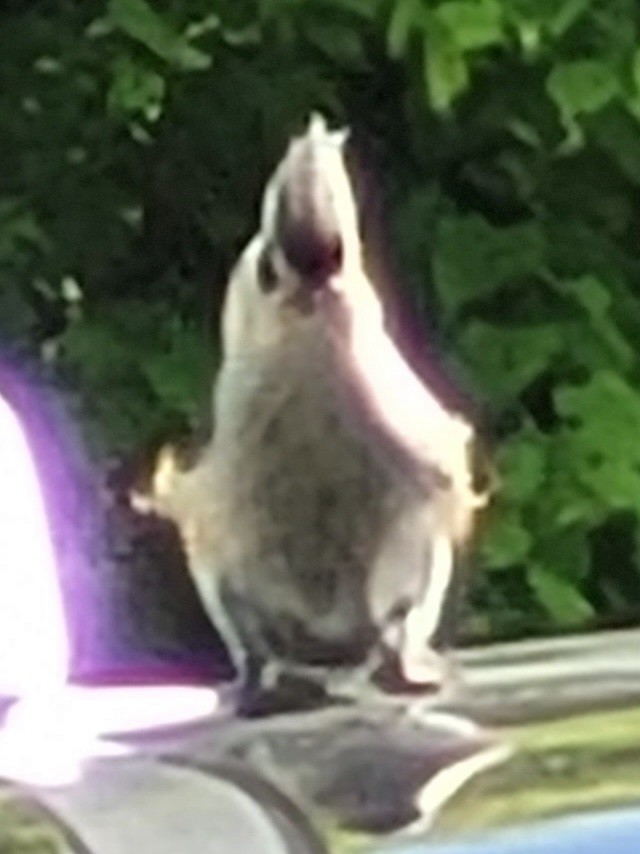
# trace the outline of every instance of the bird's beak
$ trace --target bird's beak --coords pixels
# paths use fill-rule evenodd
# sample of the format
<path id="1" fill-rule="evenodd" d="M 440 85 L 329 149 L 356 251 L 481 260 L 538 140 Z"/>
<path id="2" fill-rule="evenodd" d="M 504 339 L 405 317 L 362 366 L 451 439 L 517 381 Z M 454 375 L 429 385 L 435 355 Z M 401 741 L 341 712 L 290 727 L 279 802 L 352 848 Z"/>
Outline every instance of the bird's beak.
<path id="1" fill-rule="evenodd" d="M 263 209 L 263 229 L 265 217 L 273 220 L 266 224 L 271 232 L 274 244 L 280 248 L 287 262 L 311 288 L 322 287 L 341 271 L 344 259 L 345 237 L 340 208 L 340 192 L 344 192 L 345 182 L 350 195 L 350 188 L 344 165 L 343 151 L 346 135 L 345 131 L 329 131 L 322 115 L 314 114 L 310 119 L 306 132 L 292 141 L 270 184 Z"/>

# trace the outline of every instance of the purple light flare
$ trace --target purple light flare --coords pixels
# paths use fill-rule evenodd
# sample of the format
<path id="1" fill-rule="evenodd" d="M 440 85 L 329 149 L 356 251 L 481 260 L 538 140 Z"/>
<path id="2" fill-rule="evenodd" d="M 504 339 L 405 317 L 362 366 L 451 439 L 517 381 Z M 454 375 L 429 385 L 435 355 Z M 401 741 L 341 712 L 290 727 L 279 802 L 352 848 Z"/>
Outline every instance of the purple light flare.
<path id="1" fill-rule="evenodd" d="M 67 679 L 69 652 L 62 601 L 57 579 L 56 563 L 39 483 L 26 439 L 16 416 L 6 402 L 0 397 L 0 694 L 25 697 L 59 689 Z"/>
<path id="2" fill-rule="evenodd" d="M 136 748 L 108 740 L 105 736 L 140 734 L 199 722 L 210 718 L 219 708 L 218 693 L 209 687 L 192 685 L 116 685 L 93 687 L 69 684 L 70 641 L 62 592 L 58 577 L 58 567 L 41 484 L 25 431 L 10 405 L 0 395 L 0 697 L 14 698 L 0 725 L 0 777 L 35 786 L 52 787 L 71 785 L 80 781 L 84 764 L 100 757 L 117 757 L 133 753 Z"/>

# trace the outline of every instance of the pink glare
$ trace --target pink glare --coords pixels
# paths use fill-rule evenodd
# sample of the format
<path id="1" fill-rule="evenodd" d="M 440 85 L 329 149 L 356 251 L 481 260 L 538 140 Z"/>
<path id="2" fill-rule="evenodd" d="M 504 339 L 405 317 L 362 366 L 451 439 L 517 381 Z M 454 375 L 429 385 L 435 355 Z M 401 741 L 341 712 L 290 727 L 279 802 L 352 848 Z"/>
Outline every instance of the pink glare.
<path id="1" fill-rule="evenodd" d="M 200 686 L 174 685 L 89 687 L 68 684 L 69 645 L 63 603 L 43 497 L 31 453 L 21 425 L 8 404 L 0 396 L 0 696 L 18 698 L 5 715 L 0 728 L 0 777 L 44 787 L 71 785 L 81 778 L 84 764 L 97 757 L 118 757 L 133 750 L 101 736 L 134 734 L 194 723 L 209 718 L 218 709 L 218 695 L 214 690 Z"/>
<path id="2" fill-rule="evenodd" d="M 56 565 L 40 487 L 25 437 L 17 418 L 4 400 L 0 396 L 0 694 L 23 697 L 59 689 L 66 681 L 69 653 L 62 601 L 57 579 Z"/>

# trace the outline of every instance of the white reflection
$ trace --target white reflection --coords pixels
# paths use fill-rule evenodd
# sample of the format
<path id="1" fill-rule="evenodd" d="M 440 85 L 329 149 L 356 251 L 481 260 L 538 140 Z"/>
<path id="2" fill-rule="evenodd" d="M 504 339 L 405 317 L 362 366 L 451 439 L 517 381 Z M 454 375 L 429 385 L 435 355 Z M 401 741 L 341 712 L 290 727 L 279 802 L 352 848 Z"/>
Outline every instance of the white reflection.
<path id="1" fill-rule="evenodd" d="M 59 689 L 66 681 L 69 653 L 66 629 L 54 555 L 39 483 L 26 439 L 17 418 L 4 400 L 0 396 L 0 693 L 13 696 L 26 696 Z"/>
<path id="2" fill-rule="evenodd" d="M 102 737 L 106 735 L 123 735 L 187 724 L 209 717 L 219 706 L 215 690 L 192 686 L 133 686 L 94 688 L 68 685 L 69 645 L 55 558 L 41 490 L 32 456 L 19 421 L 7 403 L 0 397 L 0 696 L 20 698 L 9 708 L 0 731 L 0 777 L 42 787 L 69 786 L 80 779 L 85 762 L 95 757 L 120 756 L 131 750 Z"/>

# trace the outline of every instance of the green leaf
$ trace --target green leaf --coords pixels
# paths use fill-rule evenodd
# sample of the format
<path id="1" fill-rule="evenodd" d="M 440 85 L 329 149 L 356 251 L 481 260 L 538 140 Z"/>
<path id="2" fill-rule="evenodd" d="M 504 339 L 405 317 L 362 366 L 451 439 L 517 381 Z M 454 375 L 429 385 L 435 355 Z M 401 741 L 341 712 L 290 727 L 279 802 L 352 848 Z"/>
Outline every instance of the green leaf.
<path id="1" fill-rule="evenodd" d="M 635 104 L 635 117 L 627 112 L 622 105 L 612 104 L 595 117 L 589 125 L 590 134 L 597 144 L 610 154 L 627 179 L 637 186 L 640 186 L 640 132 L 637 119 L 640 119 L 640 83 Z M 626 106 L 630 106 L 629 102 L 625 100 Z"/>
<path id="2" fill-rule="evenodd" d="M 527 505 L 536 513 L 529 516 L 532 529 L 538 532 L 548 532 L 554 529 L 566 529 L 573 526 L 581 526 L 585 529 L 596 526 L 601 523 L 607 512 L 607 505 L 586 485 L 576 476 L 576 456 L 572 432 L 567 429 L 561 429 L 546 437 L 547 469 L 543 499 Z"/>
<path id="3" fill-rule="evenodd" d="M 553 35 L 557 38 L 561 36 L 578 20 L 584 15 L 592 4 L 592 0 L 551 0 L 551 5 L 556 7 L 555 12 L 549 16 L 547 24 L 548 28 Z"/>
<path id="4" fill-rule="evenodd" d="M 626 371 L 635 359 L 635 355 L 627 349 L 626 342 L 621 340 L 618 346 L 612 347 L 594 328 L 589 320 L 580 320 L 573 322 L 567 322 L 564 326 L 564 348 L 563 357 L 567 365 L 576 366 L 582 370 L 586 369 L 589 374 L 603 370 Z"/>
<path id="5" fill-rule="evenodd" d="M 590 564 L 590 549 L 584 525 L 550 526 L 537 537 L 533 552 L 534 562 L 553 570 L 554 574 L 575 582 L 582 578 L 588 573 Z"/>
<path id="6" fill-rule="evenodd" d="M 463 217 L 448 217 L 443 219 L 438 230 L 434 263 L 435 284 L 444 309 L 451 314 L 455 314 L 468 303 L 491 294 L 514 278 L 539 272 L 543 265 L 546 249 L 546 241 L 540 224 L 534 221 L 525 222 L 504 228 L 495 227 L 477 214 Z"/>
<path id="7" fill-rule="evenodd" d="M 631 85 L 626 88 L 623 97 L 624 104 L 627 111 L 634 118 L 636 122 L 640 120 L 640 48 L 635 48 L 631 62 Z"/>
<path id="8" fill-rule="evenodd" d="M 472 321 L 458 337 L 459 349 L 478 386 L 496 402 L 513 400 L 537 377 L 551 365 L 564 345 L 562 328 L 555 324 L 541 324 L 525 327 L 499 327 L 480 321 Z"/>
<path id="9" fill-rule="evenodd" d="M 581 306 L 592 319 L 600 321 L 607 316 L 611 302 L 611 297 L 606 287 L 593 276 L 587 275 L 578 279 L 564 283 L 566 291 L 572 295 L 577 303 Z"/>
<path id="10" fill-rule="evenodd" d="M 640 515 L 640 474 L 636 468 L 632 469 L 627 466 L 624 461 L 614 459 L 609 457 L 602 460 L 599 464 L 591 466 L 584 464 L 581 474 L 581 479 L 611 512 L 631 510 Z"/>
<path id="11" fill-rule="evenodd" d="M 434 13 L 435 18 L 447 31 L 451 39 L 461 51 L 476 50 L 504 42 L 504 36 L 502 24 L 502 9 L 498 0 L 450 0 L 437 7 Z"/>
<path id="12" fill-rule="evenodd" d="M 114 371 L 132 364 L 133 358 L 117 335 L 109 322 L 95 318 L 83 318 L 71 323 L 59 339 L 60 347 L 67 363 L 73 365 L 79 370 L 90 385 L 98 385 L 113 375 Z"/>
<path id="13" fill-rule="evenodd" d="M 581 594 L 576 585 L 569 580 L 558 575 L 551 569 L 545 566 L 535 563 L 528 566 L 527 571 L 527 578 L 539 601 L 547 612 L 557 624 L 566 626 L 579 624 L 593 615 L 593 608 Z"/>
<path id="14" fill-rule="evenodd" d="M 564 289 L 586 313 L 591 329 L 610 354 L 609 366 L 626 370 L 632 366 L 635 356 L 633 350 L 610 316 L 610 311 L 612 299 L 611 294 L 607 287 L 595 277 L 587 275 L 575 280 L 564 282 Z M 571 349 L 574 354 L 576 349 Z"/>
<path id="15" fill-rule="evenodd" d="M 321 22 L 314 20 L 308 22 L 304 29 L 306 38 L 326 56 L 341 66 L 363 69 L 367 64 L 363 44 L 359 32 L 352 28 L 332 22 Z"/>
<path id="16" fill-rule="evenodd" d="M 571 527 L 557 528 L 552 527 L 541 533 L 534 546 L 531 558 L 527 565 L 527 580 L 535 592 L 540 602 L 556 623 L 563 625 L 579 624 L 593 615 L 593 609 L 580 591 L 580 585 L 590 569 L 590 548 L 585 527 L 580 525 L 575 525 Z"/>
<path id="17" fill-rule="evenodd" d="M 579 386 L 563 386 L 555 390 L 554 401 L 559 415 L 574 426 L 582 441 L 584 449 L 624 457 L 630 462 L 640 464 L 640 393 L 625 382 L 623 378 L 611 372 L 600 371 L 594 374 L 587 383 Z"/>
<path id="18" fill-rule="evenodd" d="M 596 112 L 610 102 L 621 90 L 620 83 L 615 68 L 609 63 L 603 60 L 577 60 L 569 62 L 558 63 L 552 70 L 547 78 L 547 92 L 558 108 L 564 121 L 571 122 L 577 115 Z"/>
<path id="19" fill-rule="evenodd" d="M 525 561 L 531 549 L 533 541 L 530 533 L 523 524 L 519 514 L 515 509 L 511 508 L 500 513 L 496 513 L 487 531 L 482 539 L 481 552 L 483 563 L 488 569 L 495 570 L 504 569 L 521 564 Z"/>
<path id="20" fill-rule="evenodd" d="M 640 393 L 629 385 L 618 374 L 600 370 L 581 386 L 564 386 L 555 390 L 554 399 L 558 413 L 564 421 L 563 436 L 567 449 L 564 464 L 571 472 L 576 484 L 585 489 L 606 507 L 616 510 L 632 510 L 640 514 Z"/>
<path id="21" fill-rule="evenodd" d="M 448 110 L 457 96 L 467 89 L 469 82 L 469 71 L 467 62 L 461 50 L 443 28 L 430 27 L 424 38 L 424 65 L 425 81 L 429 103 L 436 112 L 443 112 Z"/>
<path id="22" fill-rule="evenodd" d="M 194 326 L 178 326 L 174 331 L 169 348 L 162 352 L 155 350 L 142 360 L 142 369 L 154 391 L 165 408 L 185 413 L 188 417 L 193 415 L 194 408 L 201 397 L 201 393 L 207 382 L 207 368 L 208 364 L 207 353 L 203 337 Z"/>
<path id="23" fill-rule="evenodd" d="M 113 80 L 107 96 L 107 105 L 114 113 L 128 116 L 142 114 L 147 121 L 156 121 L 161 115 L 166 85 L 164 79 L 159 75 L 135 62 L 128 57 L 124 56 L 118 58 L 114 64 L 113 73 Z"/>
<path id="24" fill-rule="evenodd" d="M 544 484 L 547 461 L 547 456 L 542 434 L 536 433 L 532 435 L 522 434 L 512 437 L 499 449 L 498 460 L 501 482 L 499 493 L 501 501 L 506 501 L 521 505 L 534 498 Z"/>
<path id="25" fill-rule="evenodd" d="M 519 27 L 534 27 L 543 29 L 557 38 L 561 36 L 577 21 L 584 15 L 592 4 L 592 0 L 510 0 L 504 4 L 504 13 Z"/>
<path id="26" fill-rule="evenodd" d="M 22 199 L 11 197 L 0 198 L 0 262 L 9 262 L 24 247 L 46 249 L 48 241 L 45 234 L 38 223 L 33 211 L 29 209 Z"/>
<path id="27" fill-rule="evenodd" d="M 217 31 L 220 29 L 222 23 L 219 16 L 215 14 L 208 14 L 201 19 L 192 22 L 185 28 L 184 37 L 189 41 L 196 40 L 209 33 Z"/>
<path id="28" fill-rule="evenodd" d="M 196 71 L 208 68 L 211 63 L 211 56 L 193 47 L 184 36 L 174 31 L 158 13 L 144 0 L 108 0 L 108 16 L 111 22 L 133 39 L 139 42 L 166 62 L 184 71 Z"/>
<path id="29" fill-rule="evenodd" d="M 396 0 L 387 28 L 387 50 L 390 57 L 396 59 L 400 58 L 405 53 L 411 32 L 415 26 L 423 21 L 424 13 L 419 0 Z"/>

